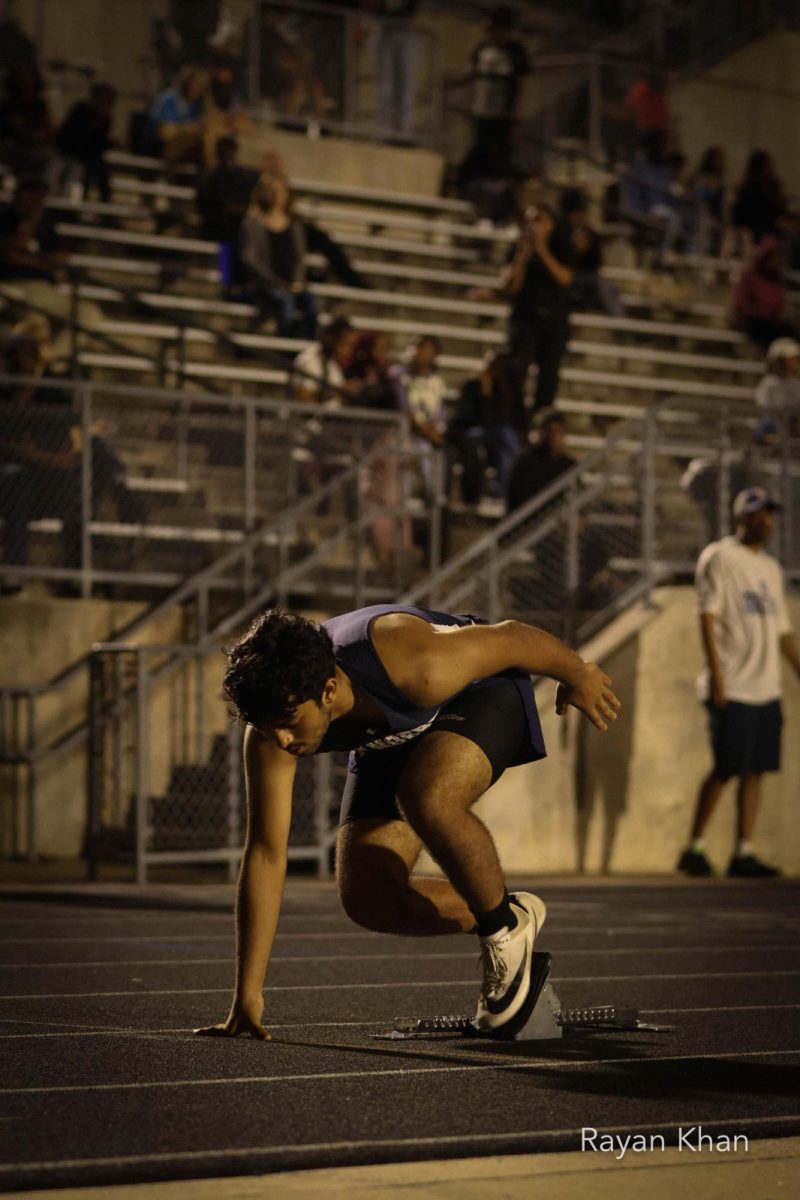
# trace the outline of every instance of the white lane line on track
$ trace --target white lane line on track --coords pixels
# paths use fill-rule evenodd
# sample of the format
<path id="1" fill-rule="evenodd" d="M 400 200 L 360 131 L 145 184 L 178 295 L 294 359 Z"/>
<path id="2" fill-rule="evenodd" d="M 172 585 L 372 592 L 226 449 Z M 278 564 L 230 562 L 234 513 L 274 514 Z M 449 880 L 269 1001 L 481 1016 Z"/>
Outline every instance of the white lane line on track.
<path id="1" fill-rule="evenodd" d="M 124 968 L 146 966 L 184 967 L 188 966 L 229 965 L 236 961 L 234 956 L 209 958 L 163 959 L 131 960 L 127 959 L 59 962 L 0 963 L 0 970 L 47 970 L 93 968 Z M 279 955 L 270 957 L 270 963 L 284 962 L 316 964 L 323 962 L 418 960 L 475 960 L 475 949 L 468 951 L 448 951 L 405 953 L 306 955 Z M 751 955 L 755 953 L 796 952 L 797 946 L 793 944 L 759 945 L 655 947 L 647 953 L 660 954 L 688 954 L 739 953 Z M 551 952 L 559 958 L 600 955 L 605 957 L 644 954 L 643 948 L 600 948 L 558 949 Z"/>
<path id="2" fill-rule="evenodd" d="M 20 938 L 14 937 L 0 938 L 0 946 L 22 945 L 75 944 L 113 944 L 135 942 L 178 944 L 221 942 L 233 942 L 235 934 L 232 927 L 229 933 L 215 934 L 184 935 L 179 933 L 173 935 L 165 934 L 126 935 L 101 937 L 91 936 L 68 937 L 64 936 Z M 413 935 L 396 935 L 349 927 L 333 933 L 329 930 L 322 932 L 277 932 L 275 941 L 331 940 L 334 936 L 337 940 L 354 939 L 378 941 L 384 939 L 398 940 L 398 936 L 411 938 Z M 591 926 L 582 925 L 578 926 L 557 926 L 554 932 L 558 935 L 606 936 L 615 935 L 652 937 L 654 932 L 650 927 L 638 929 L 627 926 L 604 926 L 595 930 Z M 749 928 L 724 931 L 730 936 L 756 933 L 760 931 Z M 794 924 L 787 929 L 782 926 L 771 927 L 768 931 L 775 935 L 793 931 Z M 667 924 L 674 929 L 674 920 Z M 457 937 L 461 935 L 453 934 L 446 936 Z"/>
<path id="3" fill-rule="evenodd" d="M 216 1078 L 97 1084 L 55 1085 L 21 1088 L 0 1088 L 0 1096 L 121 1091 L 167 1090 L 186 1087 L 239 1086 L 252 1083 L 267 1084 L 306 1082 L 358 1078 L 362 1080 L 387 1076 L 409 1076 L 423 1074 L 443 1074 L 495 1070 L 530 1070 L 533 1066 L 542 1073 L 551 1068 L 617 1065 L 632 1065 L 630 1056 L 601 1059 L 576 1059 L 527 1058 L 522 1062 L 508 1062 L 506 1056 L 497 1055 L 491 1062 L 416 1067 L 380 1068 L 370 1071 L 359 1070 Z M 800 1049 L 763 1049 L 705 1054 L 659 1055 L 634 1060 L 637 1065 L 672 1062 L 701 1062 L 720 1059 L 733 1060 L 757 1057 L 794 1057 L 800 1055 Z M 362 1052 L 364 1047 L 335 1046 L 330 1048 L 341 1051 L 352 1049 Z M 376 1054 L 387 1052 L 376 1048 Z"/>
<path id="4" fill-rule="evenodd" d="M 121 919 L 147 924 L 170 922 L 231 921 L 233 912 L 233 898 L 229 910 L 203 909 L 163 909 L 149 910 L 125 905 L 105 914 L 78 915 L 70 911 L 69 906 L 61 905 L 57 914 L 4 916 L 0 908 L 0 931 L 7 925 L 13 928 L 22 925 L 72 926 L 79 925 L 110 924 L 118 925 Z M 791 917 L 785 909 L 767 910 L 738 909 L 713 911 L 702 908 L 661 910 L 624 909 L 620 914 L 614 906 L 609 906 L 605 913 L 596 914 L 600 921 L 605 915 L 618 919 L 622 915 L 631 920 L 647 926 L 658 922 L 673 926 L 677 915 L 680 920 L 706 925 L 718 920 L 725 923 L 740 920 L 749 925 L 758 925 L 774 919 L 797 923 L 797 918 Z M 281 913 L 281 921 L 329 922 L 338 921 L 348 923 L 340 907 L 337 911 L 328 913 L 294 913 L 286 911 Z M 556 902 L 548 901 L 550 911 L 559 911 Z M 791 902 L 787 896 L 787 907 Z"/>
<path id="5" fill-rule="evenodd" d="M 123 1037 L 162 1038 L 166 1035 L 188 1034 L 193 1032 L 192 1027 L 173 1027 L 146 1029 L 125 1027 L 93 1026 L 78 1027 L 64 1023 L 58 1023 L 47 1020 L 49 1025 L 60 1024 L 65 1027 L 57 1031 L 44 1031 L 29 1033 L 0 1034 L 0 1040 L 109 1037 Z M 656 1009 L 644 1008 L 636 1010 L 641 1014 L 654 1015 L 676 1015 L 722 1013 L 743 1013 L 757 1011 L 775 1011 L 800 1009 L 800 1003 L 779 1003 L 735 1006 L 712 1006 Z M 266 1028 L 273 1031 L 285 1029 L 358 1028 L 386 1027 L 391 1018 L 364 1021 L 267 1023 Z M 39 1024 L 40 1021 L 0 1018 L 0 1024 Z"/>
<path id="6" fill-rule="evenodd" d="M 360 1149 L 395 1149 L 422 1146 L 434 1149 L 439 1146 L 462 1145 L 466 1148 L 472 1144 L 484 1146 L 488 1143 L 515 1144 L 525 1141 L 541 1142 L 556 1137 L 580 1137 L 580 1129 L 576 1128 L 518 1131 L 396 1139 L 378 1139 L 285 1145 L 278 1147 L 241 1147 L 228 1149 L 183 1151 L 99 1158 L 11 1163 L 0 1166 L 0 1175 L 27 1169 L 45 1171 L 111 1166 L 136 1166 L 142 1164 L 213 1161 L 257 1156 L 261 1161 L 290 1154 L 301 1156 L 311 1152 L 352 1151 Z M 625 1125 L 625 1133 L 661 1133 L 699 1127 L 732 1133 L 736 1120 L 709 1120 L 698 1118 L 683 1118 L 680 1123 L 672 1122 Z M 768 1128 L 788 1120 L 796 1121 L 796 1114 L 740 1119 L 739 1124 L 748 1128 Z M 597 1134 L 619 1133 L 620 1125 L 597 1127 Z"/>
<path id="7" fill-rule="evenodd" d="M 559 984 L 577 982 L 599 983 L 610 982 L 676 981 L 706 979 L 731 979 L 791 977 L 800 975 L 800 969 L 790 970 L 766 970 L 746 972 L 717 972 L 616 975 L 567 976 L 559 974 L 553 981 Z M 230 994 L 230 987 L 225 988 L 122 990 L 73 993 L 37 993 L 0 995 L 0 1001 L 11 1001 L 48 999 L 71 1000 L 94 998 L 162 996 L 169 995 L 185 996 L 207 994 Z M 273 985 L 268 988 L 268 992 L 398 989 L 410 988 L 476 986 L 476 980 L 447 980 L 325 984 Z"/>

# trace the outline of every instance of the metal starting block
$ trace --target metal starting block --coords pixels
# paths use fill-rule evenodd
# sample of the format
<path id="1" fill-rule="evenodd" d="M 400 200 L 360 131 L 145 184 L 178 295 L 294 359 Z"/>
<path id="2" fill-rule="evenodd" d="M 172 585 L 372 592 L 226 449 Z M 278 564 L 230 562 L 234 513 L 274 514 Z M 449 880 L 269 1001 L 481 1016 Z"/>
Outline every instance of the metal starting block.
<path id="1" fill-rule="evenodd" d="M 397 1018 L 391 1031 L 372 1035 L 377 1040 L 404 1040 L 456 1035 L 496 1040 L 549 1041 L 561 1039 L 564 1033 L 584 1030 L 603 1031 L 661 1031 L 673 1027 L 640 1021 L 637 1009 L 623 1009 L 610 1005 L 595 1006 L 586 1008 L 563 1008 L 549 979 L 551 955 L 545 952 L 534 952 L 532 956 L 531 993 L 525 1007 L 530 1013 L 516 1032 L 490 1032 L 478 1029 L 473 1019 L 464 1015 L 437 1016 L 432 1018 Z"/>

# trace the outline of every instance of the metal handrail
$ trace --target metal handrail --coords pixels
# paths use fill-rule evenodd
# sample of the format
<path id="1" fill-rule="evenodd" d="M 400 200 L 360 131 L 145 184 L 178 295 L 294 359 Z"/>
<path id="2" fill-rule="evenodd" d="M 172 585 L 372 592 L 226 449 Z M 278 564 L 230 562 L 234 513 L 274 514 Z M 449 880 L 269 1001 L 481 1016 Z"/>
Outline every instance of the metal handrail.
<path id="1" fill-rule="evenodd" d="M 437 572 L 401 596 L 401 603 L 416 604 L 420 599 L 436 595 L 447 579 L 455 574 L 541 510 L 564 496 L 576 483 L 580 482 L 581 475 L 597 466 L 617 444 L 634 435 L 637 429 L 644 429 L 649 413 L 640 417 L 630 418 L 607 438 L 605 445 L 596 450 L 499 522 L 496 526 L 441 566 Z M 665 400 L 651 408 L 650 413 L 660 412 L 670 401 Z"/>

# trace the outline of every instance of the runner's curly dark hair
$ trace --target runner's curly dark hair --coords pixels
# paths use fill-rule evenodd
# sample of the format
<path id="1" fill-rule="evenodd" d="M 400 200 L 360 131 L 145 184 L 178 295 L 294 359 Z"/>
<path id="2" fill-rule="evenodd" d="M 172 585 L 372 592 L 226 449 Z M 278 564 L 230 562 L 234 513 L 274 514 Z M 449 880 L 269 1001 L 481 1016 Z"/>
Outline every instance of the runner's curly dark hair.
<path id="1" fill-rule="evenodd" d="M 226 649 L 228 664 L 223 683 L 224 692 L 230 702 L 233 716 L 257 727 L 278 722 L 290 716 L 297 706 L 307 700 L 320 702 L 325 684 L 336 673 L 332 640 L 325 630 L 306 618 L 274 607 L 260 615 L 238 642 Z"/>

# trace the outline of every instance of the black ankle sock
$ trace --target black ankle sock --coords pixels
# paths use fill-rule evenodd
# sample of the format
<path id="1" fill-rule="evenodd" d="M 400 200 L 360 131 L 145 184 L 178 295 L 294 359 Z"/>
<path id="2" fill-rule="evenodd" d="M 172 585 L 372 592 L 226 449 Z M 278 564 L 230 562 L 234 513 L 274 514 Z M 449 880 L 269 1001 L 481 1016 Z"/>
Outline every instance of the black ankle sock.
<path id="1" fill-rule="evenodd" d="M 483 913 L 475 913 L 477 933 L 481 937 L 491 936 L 506 926 L 510 930 L 516 927 L 517 921 L 510 904 L 510 898 L 508 893 L 505 889 L 503 899 L 499 905 L 491 911 Z"/>

